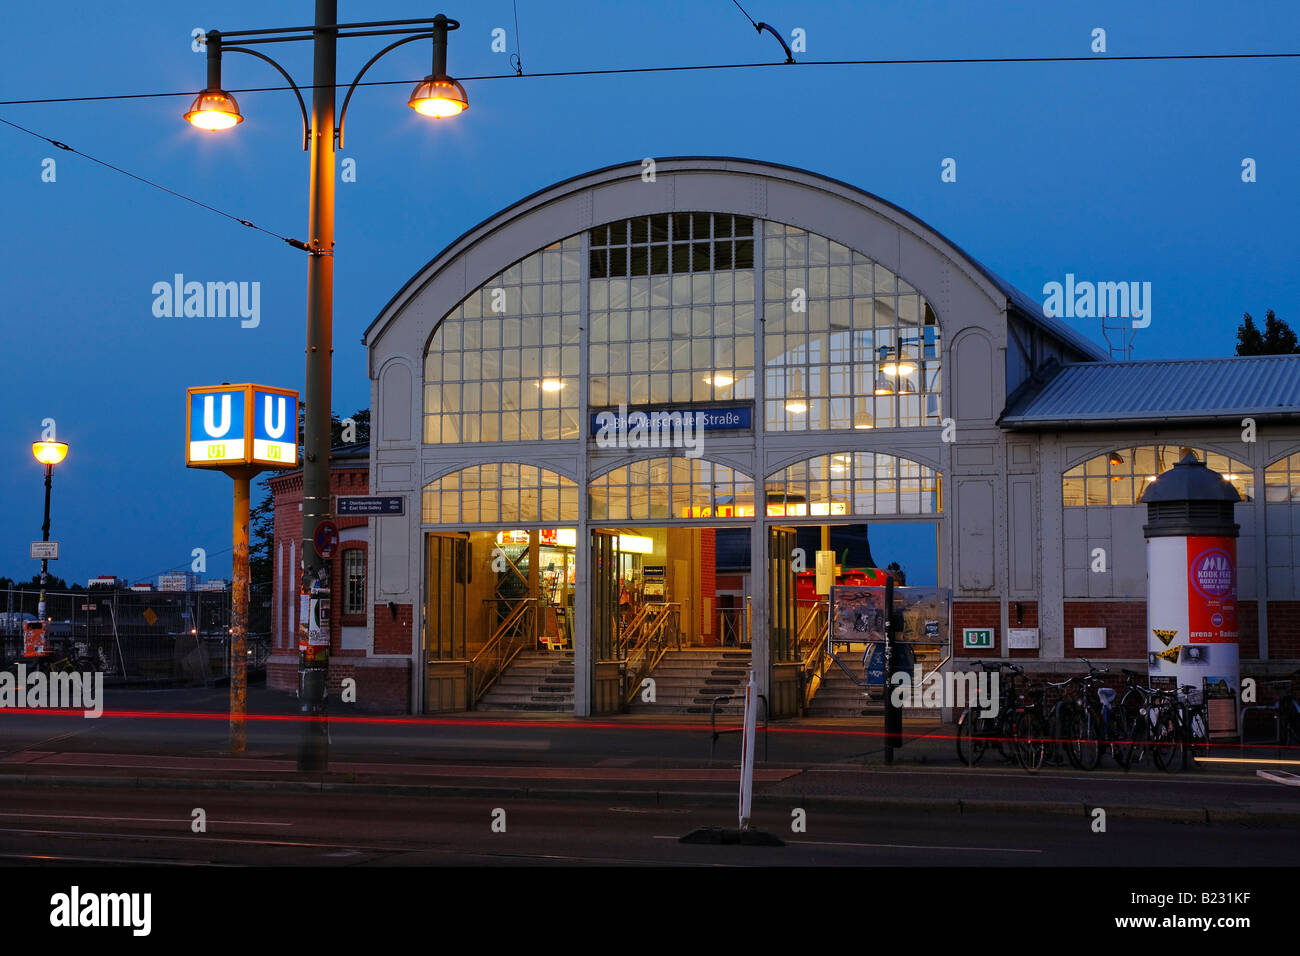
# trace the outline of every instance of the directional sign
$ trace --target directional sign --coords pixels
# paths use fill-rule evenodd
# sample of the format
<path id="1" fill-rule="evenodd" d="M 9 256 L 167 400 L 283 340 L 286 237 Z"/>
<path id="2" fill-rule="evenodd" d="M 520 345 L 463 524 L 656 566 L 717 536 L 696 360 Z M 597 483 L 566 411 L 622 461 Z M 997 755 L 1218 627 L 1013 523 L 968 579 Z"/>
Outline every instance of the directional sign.
<path id="1" fill-rule="evenodd" d="M 297 393 L 291 390 L 251 384 L 191 387 L 187 391 L 186 466 L 225 468 L 244 465 L 259 465 L 265 468 L 289 468 L 297 466 Z"/>
<path id="2" fill-rule="evenodd" d="M 338 515 L 404 515 L 405 496 L 399 495 L 384 496 L 380 495 L 368 495 L 364 496 L 337 496 L 335 512 Z"/>
<path id="3" fill-rule="evenodd" d="M 333 522 L 325 521 L 317 525 L 314 538 L 314 546 L 317 553 L 322 559 L 330 559 L 336 551 L 339 541 L 339 534 L 337 526 Z"/>
<path id="4" fill-rule="evenodd" d="M 41 542 L 31 542 L 30 549 L 30 558 L 33 560 L 57 560 L 59 557 L 59 542 L 53 541 L 43 541 Z"/>

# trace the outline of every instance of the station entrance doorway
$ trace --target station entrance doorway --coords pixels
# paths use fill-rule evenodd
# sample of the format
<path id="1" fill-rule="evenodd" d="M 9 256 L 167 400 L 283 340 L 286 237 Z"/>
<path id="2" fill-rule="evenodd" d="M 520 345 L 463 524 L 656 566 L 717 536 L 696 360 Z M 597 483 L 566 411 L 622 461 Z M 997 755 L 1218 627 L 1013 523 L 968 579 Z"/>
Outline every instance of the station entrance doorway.
<path id="1" fill-rule="evenodd" d="M 628 709 L 672 712 L 693 709 L 707 685 L 696 680 L 697 675 L 707 681 L 724 656 L 730 668 L 749 660 L 751 589 L 748 527 L 644 526 L 595 528 L 591 533 L 591 630 L 595 672 L 594 712 L 607 713 Z M 645 682 L 662 667 L 665 678 Z"/>

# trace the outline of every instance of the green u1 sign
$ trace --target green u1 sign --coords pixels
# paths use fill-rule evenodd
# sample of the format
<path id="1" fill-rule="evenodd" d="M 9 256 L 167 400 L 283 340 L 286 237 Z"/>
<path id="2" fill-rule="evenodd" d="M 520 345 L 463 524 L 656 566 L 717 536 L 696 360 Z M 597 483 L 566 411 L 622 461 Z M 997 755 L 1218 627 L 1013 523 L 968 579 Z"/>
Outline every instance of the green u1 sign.
<path id="1" fill-rule="evenodd" d="M 991 649 L 993 645 L 993 628 L 963 628 L 963 649 Z"/>

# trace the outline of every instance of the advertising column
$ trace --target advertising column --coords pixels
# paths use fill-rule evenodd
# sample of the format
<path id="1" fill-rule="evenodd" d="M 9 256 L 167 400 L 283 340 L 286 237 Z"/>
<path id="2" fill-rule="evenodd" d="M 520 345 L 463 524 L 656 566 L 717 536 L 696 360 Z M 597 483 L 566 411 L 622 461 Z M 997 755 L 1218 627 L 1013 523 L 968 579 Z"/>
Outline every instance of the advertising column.
<path id="1" fill-rule="evenodd" d="M 1141 498 L 1149 512 L 1146 526 L 1148 582 L 1147 625 L 1149 673 L 1152 678 L 1173 678 L 1177 685 L 1207 686 L 1236 698 L 1239 685 L 1239 672 L 1236 542 L 1239 526 L 1233 522 L 1234 504 L 1241 499 L 1231 484 L 1202 464 L 1190 452 L 1171 469 L 1158 477 Z"/>

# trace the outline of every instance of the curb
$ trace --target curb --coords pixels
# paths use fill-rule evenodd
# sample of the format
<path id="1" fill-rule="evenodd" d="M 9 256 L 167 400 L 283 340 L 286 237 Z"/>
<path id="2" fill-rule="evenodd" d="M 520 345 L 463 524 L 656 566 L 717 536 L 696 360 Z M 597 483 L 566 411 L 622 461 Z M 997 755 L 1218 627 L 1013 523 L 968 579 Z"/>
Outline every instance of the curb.
<path id="1" fill-rule="evenodd" d="M 363 794 L 427 797 L 475 797 L 537 800 L 602 801 L 612 800 L 669 807 L 688 806 L 735 806 L 735 793 L 713 791 L 540 788 L 460 784 L 451 785 L 356 783 L 341 781 L 238 780 L 205 780 L 193 778 L 83 776 L 4 774 L 0 776 L 0 787 L 96 787 L 125 789 L 190 790 Z M 1090 818 L 1095 804 L 1064 801 L 1027 802 L 990 799 L 906 799 L 828 794 L 788 794 L 774 798 L 793 806 L 969 815 L 1007 813 Z M 1249 824 L 1300 825 L 1300 810 L 1250 811 L 1193 807 L 1164 807 L 1145 805 L 1111 805 L 1103 808 L 1109 817 L 1198 825 Z M 771 803 L 773 795 L 755 792 L 755 799 Z"/>

